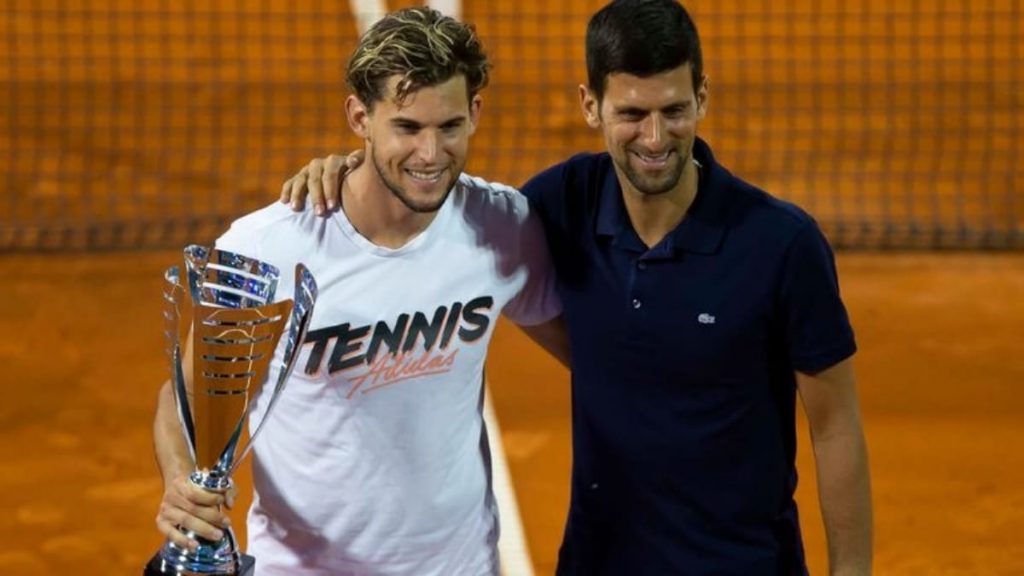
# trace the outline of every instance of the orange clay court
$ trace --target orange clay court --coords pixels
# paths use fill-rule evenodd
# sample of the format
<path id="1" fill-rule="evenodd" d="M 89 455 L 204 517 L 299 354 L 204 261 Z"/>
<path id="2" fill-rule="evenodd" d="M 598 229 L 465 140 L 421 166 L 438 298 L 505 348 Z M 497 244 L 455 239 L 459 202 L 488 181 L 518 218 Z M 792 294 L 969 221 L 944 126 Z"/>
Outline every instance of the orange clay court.
<path id="1" fill-rule="evenodd" d="M 90 2 L 16 0 L 1 13 L 0 73 L 10 97 L 0 103 L 0 164 L 6 188 L 0 202 L 0 498 L 0 575 L 136 574 L 162 542 L 153 522 L 162 489 L 151 451 L 150 427 L 157 390 L 165 375 L 160 297 L 165 267 L 179 262 L 181 244 L 211 241 L 227 221 L 272 200 L 281 182 L 311 157 L 354 146 L 335 107 L 344 93 L 340 60 L 352 47 L 356 33 L 348 3 L 304 9 L 282 1 L 200 4 L 118 0 Z M 809 0 L 781 2 L 688 2 L 703 35 L 713 97 L 704 133 L 725 166 L 776 194 L 793 199 L 815 214 L 837 246 L 859 248 L 837 254 L 842 289 L 858 338 L 857 372 L 870 454 L 876 522 L 876 575 L 1021 575 L 1024 567 L 1024 251 L 976 249 L 1020 247 L 1024 222 L 1022 82 L 1020 42 L 1024 13 L 1019 1 L 948 2 L 911 9 L 871 0 L 837 8 Z M 601 147 L 583 127 L 575 102 L 586 18 L 602 2 L 525 0 L 514 4 L 465 1 L 463 15 L 476 23 L 497 64 L 468 168 L 496 180 L 516 183 L 575 150 Z M 570 463 L 568 375 L 508 324 L 498 325 L 487 372 L 531 560 L 537 575 L 553 573 L 567 505 Z M 811 574 L 828 573 L 807 426 L 800 421 L 798 500 Z M 232 515 L 243 543 L 247 496 Z M 247 463 L 238 479 L 244 497 L 250 487 Z"/>
<path id="2" fill-rule="evenodd" d="M 862 347 L 856 361 L 872 465 L 876 522 L 876 573 L 886 575 L 1016 575 L 1024 572 L 1024 449 L 1021 337 L 1024 315 L 1024 255 L 905 254 L 842 254 L 838 260 L 843 289 Z M 0 505 L 9 520 L 0 525 L 0 575 L 135 574 L 162 542 L 153 524 L 161 488 L 151 453 L 149 429 L 157 387 L 166 372 L 160 323 L 162 270 L 179 255 L 167 251 L 148 254 L 9 256 L 0 259 L 0 319 L 4 401 L 0 407 Z M 538 574 L 552 574 L 567 504 L 570 461 L 567 376 L 510 325 L 502 324 L 493 342 L 489 367 L 492 391 L 530 551 Z M 801 425 L 798 496 L 812 574 L 825 574 L 823 531 L 817 511 L 809 438 Z M 244 529 L 243 502 L 232 518 Z M 243 473 L 242 493 L 249 488 Z"/>

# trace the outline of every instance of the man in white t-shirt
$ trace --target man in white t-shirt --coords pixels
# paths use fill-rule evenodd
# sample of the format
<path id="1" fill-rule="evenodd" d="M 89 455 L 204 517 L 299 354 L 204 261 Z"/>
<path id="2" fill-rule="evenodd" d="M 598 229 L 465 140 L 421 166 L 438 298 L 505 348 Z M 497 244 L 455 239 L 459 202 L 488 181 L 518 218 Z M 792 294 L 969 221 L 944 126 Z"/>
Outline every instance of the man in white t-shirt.
<path id="1" fill-rule="evenodd" d="M 351 129 L 364 139 L 366 162 L 347 177 L 341 194 L 342 208 L 326 219 L 276 203 L 239 219 L 217 242 L 217 247 L 266 261 L 281 269 L 278 299 L 292 298 L 294 264 L 302 261 L 318 280 L 319 299 L 293 375 L 253 449 L 254 502 L 248 516 L 249 552 L 257 558 L 257 575 L 497 575 L 497 514 L 490 484 L 490 464 L 482 412 L 484 360 L 498 315 L 502 312 L 563 361 L 568 361 L 543 231 L 523 195 L 463 174 L 469 140 L 477 123 L 489 65 L 472 28 L 425 8 L 413 8 L 385 17 L 363 36 L 349 63 L 347 80 L 353 93 L 344 104 Z M 161 393 L 154 428 L 156 453 L 166 487 L 156 526 L 179 546 L 196 546 L 180 529 L 214 540 L 226 524 L 223 496 L 202 491 L 187 481 L 193 465 L 177 420 L 172 390 L 166 383 Z M 262 421 L 267 397 L 258 396 L 253 421 Z"/>

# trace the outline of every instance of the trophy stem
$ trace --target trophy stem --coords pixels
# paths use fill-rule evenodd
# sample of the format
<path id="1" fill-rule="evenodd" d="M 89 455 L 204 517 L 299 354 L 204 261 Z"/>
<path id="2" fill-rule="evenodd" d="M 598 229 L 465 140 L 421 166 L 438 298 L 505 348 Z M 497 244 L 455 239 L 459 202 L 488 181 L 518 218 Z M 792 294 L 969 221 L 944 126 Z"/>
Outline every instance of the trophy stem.
<path id="1" fill-rule="evenodd" d="M 219 493 L 225 493 L 229 491 L 233 485 L 231 478 L 221 471 L 215 468 L 214 470 L 206 471 L 195 470 L 189 477 L 190 481 L 207 491 Z"/>

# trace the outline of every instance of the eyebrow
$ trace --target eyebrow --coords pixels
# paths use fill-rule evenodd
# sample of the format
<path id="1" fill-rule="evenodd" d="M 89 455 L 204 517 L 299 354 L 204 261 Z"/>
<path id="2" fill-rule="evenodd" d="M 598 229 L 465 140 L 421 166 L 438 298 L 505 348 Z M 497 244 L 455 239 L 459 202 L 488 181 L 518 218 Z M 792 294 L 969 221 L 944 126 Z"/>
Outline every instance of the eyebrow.
<path id="1" fill-rule="evenodd" d="M 636 113 L 645 114 L 651 111 L 649 109 L 631 105 L 629 106 L 613 106 L 613 112 L 617 114 L 631 114 Z M 661 111 L 666 111 L 676 109 L 684 109 L 692 105 L 692 100 L 683 100 L 674 102 L 657 109 Z"/>
<path id="2" fill-rule="evenodd" d="M 391 119 L 390 122 L 392 125 L 404 127 L 411 127 L 422 128 L 425 124 L 410 118 L 400 116 Z M 440 123 L 439 126 L 454 126 L 462 124 L 466 121 L 466 115 L 459 115 L 450 118 Z"/>

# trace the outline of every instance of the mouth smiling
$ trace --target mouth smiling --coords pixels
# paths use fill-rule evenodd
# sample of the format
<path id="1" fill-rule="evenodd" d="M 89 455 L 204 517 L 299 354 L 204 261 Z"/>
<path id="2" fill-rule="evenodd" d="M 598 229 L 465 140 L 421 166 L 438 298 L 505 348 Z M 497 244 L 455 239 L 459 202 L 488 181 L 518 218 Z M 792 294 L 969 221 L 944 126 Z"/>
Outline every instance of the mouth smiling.
<path id="1" fill-rule="evenodd" d="M 445 171 L 445 169 L 441 169 L 433 171 L 428 171 L 414 170 L 408 168 L 403 171 L 415 180 L 425 183 L 435 183 L 440 181 L 442 175 Z"/>
<path id="2" fill-rule="evenodd" d="M 630 153 L 637 158 L 643 166 L 653 168 L 662 168 L 666 166 L 670 158 L 675 151 L 674 149 L 669 149 L 659 154 L 655 155 L 648 154 L 635 150 L 631 150 Z"/>

